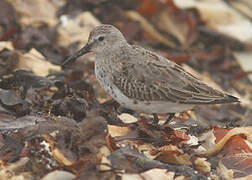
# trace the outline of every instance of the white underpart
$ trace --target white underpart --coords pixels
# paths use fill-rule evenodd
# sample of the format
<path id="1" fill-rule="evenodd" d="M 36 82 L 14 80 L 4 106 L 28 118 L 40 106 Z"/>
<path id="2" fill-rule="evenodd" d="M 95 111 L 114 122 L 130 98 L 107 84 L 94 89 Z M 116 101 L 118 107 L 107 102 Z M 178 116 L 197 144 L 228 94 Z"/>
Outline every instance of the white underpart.
<path id="1" fill-rule="evenodd" d="M 138 112 L 149 113 L 172 113 L 185 111 L 193 108 L 194 107 L 193 105 L 183 104 L 179 104 L 170 102 L 160 101 L 141 101 L 137 100 L 137 102 L 133 99 L 131 99 L 126 96 L 115 86 L 113 88 L 114 93 L 110 93 L 109 91 L 105 89 L 112 97 L 114 99 L 120 104 L 124 107 L 131 109 Z"/>

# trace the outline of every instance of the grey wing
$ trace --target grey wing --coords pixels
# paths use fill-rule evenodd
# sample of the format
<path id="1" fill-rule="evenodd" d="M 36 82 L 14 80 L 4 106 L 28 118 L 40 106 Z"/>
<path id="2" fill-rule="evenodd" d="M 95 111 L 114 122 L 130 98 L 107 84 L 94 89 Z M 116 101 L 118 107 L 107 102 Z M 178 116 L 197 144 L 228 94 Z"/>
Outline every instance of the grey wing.
<path id="1" fill-rule="evenodd" d="M 158 55 L 148 51 L 147 50 L 145 56 L 142 56 L 142 59 L 138 60 L 138 63 L 129 61 L 122 64 L 121 71 L 114 75 L 113 81 L 116 86 L 129 97 L 134 98 L 139 100 L 160 101 L 168 101 L 177 103 L 190 104 L 217 104 L 233 102 L 237 102 L 239 100 L 234 97 L 214 89 L 205 84 L 195 77 L 189 73 L 185 71 L 182 67 Z M 147 61 L 150 57 L 153 61 Z M 147 58 L 146 55 L 152 56 Z"/>

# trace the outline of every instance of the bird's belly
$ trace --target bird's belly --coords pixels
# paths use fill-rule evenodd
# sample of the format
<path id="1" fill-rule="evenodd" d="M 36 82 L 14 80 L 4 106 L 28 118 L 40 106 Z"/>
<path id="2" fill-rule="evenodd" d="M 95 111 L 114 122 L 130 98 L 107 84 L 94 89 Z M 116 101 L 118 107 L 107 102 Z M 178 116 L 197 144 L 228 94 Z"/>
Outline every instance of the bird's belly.
<path id="1" fill-rule="evenodd" d="M 114 85 L 112 84 L 112 80 L 109 79 L 98 73 L 96 75 L 98 81 L 107 93 L 122 106 L 129 109 L 133 110 L 137 112 L 148 113 L 172 113 L 185 111 L 193 108 L 194 106 L 195 105 L 186 104 L 182 104 L 174 103 L 166 101 L 147 101 L 149 100 L 141 101 L 136 99 L 130 98 L 129 98 L 120 90 Z"/>
<path id="2" fill-rule="evenodd" d="M 117 87 L 112 87 L 113 91 L 112 93 L 107 92 L 112 96 L 113 100 L 114 99 L 121 105 L 126 108 L 131 109 L 138 112 L 149 113 L 169 113 L 182 112 L 193 108 L 194 106 L 195 105 L 181 104 L 164 101 L 147 101 L 149 100 L 141 101 L 136 99 L 130 98 L 129 98 L 122 93 Z"/>

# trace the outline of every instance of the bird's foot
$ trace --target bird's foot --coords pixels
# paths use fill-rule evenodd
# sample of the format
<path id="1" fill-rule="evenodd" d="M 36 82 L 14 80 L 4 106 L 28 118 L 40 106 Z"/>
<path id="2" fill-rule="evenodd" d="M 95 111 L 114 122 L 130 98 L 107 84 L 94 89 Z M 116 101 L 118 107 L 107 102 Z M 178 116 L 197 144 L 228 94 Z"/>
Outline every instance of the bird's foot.
<path id="1" fill-rule="evenodd" d="M 157 125 L 159 121 L 159 119 L 157 115 L 157 113 L 153 113 L 153 118 L 154 118 L 152 123 L 153 125 Z M 169 117 L 166 119 L 163 125 L 165 125 L 174 118 L 175 114 L 176 113 L 170 113 Z"/>
<path id="2" fill-rule="evenodd" d="M 157 113 L 153 113 L 153 118 L 154 118 L 152 123 L 153 125 L 157 125 L 159 121 L 159 119 L 157 115 Z"/>
<path id="3" fill-rule="evenodd" d="M 163 125 L 165 125 L 174 118 L 175 114 L 176 113 L 170 113 L 169 117 L 166 119 Z"/>

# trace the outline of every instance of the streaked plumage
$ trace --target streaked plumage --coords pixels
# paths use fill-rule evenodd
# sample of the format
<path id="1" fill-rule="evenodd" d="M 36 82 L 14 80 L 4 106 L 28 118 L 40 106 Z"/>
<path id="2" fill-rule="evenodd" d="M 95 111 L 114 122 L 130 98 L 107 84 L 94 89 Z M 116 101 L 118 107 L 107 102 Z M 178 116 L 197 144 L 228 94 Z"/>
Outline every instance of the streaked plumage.
<path id="1" fill-rule="evenodd" d="M 68 58 L 64 63 L 65 64 L 88 52 L 93 51 L 96 57 L 95 64 L 95 71 L 97 79 L 104 89 L 117 101 L 124 107 L 140 112 L 151 113 L 170 113 L 181 112 L 192 108 L 196 105 L 209 104 L 220 104 L 225 103 L 238 102 L 237 98 L 214 89 L 210 87 L 186 71 L 179 65 L 153 52 L 137 46 L 128 44 L 120 31 L 112 25 L 102 25 L 95 28 L 91 33 L 87 45 L 74 55 Z"/>

